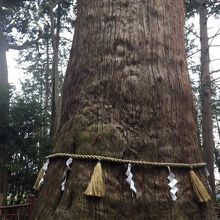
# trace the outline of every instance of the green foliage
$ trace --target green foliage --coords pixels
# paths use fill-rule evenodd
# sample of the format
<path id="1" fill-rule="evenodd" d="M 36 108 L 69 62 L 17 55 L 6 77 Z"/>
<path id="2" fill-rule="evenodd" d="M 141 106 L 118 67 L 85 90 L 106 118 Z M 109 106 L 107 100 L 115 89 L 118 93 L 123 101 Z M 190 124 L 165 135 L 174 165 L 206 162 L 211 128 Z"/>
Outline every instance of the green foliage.
<path id="1" fill-rule="evenodd" d="M 215 163 L 217 167 L 219 172 L 220 172 L 220 121 L 219 123 L 220 117 L 220 91 L 217 85 L 216 84 L 215 80 L 212 81 L 213 91 L 213 97 L 212 101 L 213 117 L 214 124 L 215 138 Z"/>
<path id="2" fill-rule="evenodd" d="M 48 154 L 49 150 L 48 142 L 49 138 L 48 131 L 43 136 L 43 129 L 48 129 L 48 115 L 45 115 L 45 111 L 42 107 L 38 96 L 34 94 L 34 87 L 28 81 L 22 84 L 23 89 L 21 94 L 14 94 L 11 99 L 10 108 L 10 146 L 9 151 L 10 159 L 7 165 L 9 169 L 10 174 L 9 181 L 9 193 L 16 195 L 16 194 L 20 195 L 26 193 L 32 193 L 33 189 L 32 188 L 39 168 L 44 160 L 46 154 Z"/>
<path id="3" fill-rule="evenodd" d="M 4 31 L 4 36 L 8 43 L 21 45 L 26 42 L 35 40 L 41 31 L 41 37 L 38 41 L 21 51 L 19 51 L 19 57 L 18 61 L 20 68 L 24 70 L 25 77 L 22 81 L 22 87 L 20 92 L 16 92 L 15 90 L 11 90 L 10 107 L 10 124 L 9 139 L 10 141 L 8 151 L 9 158 L 7 166 L 10 173 L 9 180 L 9 185 L 8 192 L 11 197 L 18 196 L 17 204 L 25 194 L 29 194 L 33 193 L 33 186 L 37 173 L 45 158 L 49 154 L 50 148 L 49 140 L 51 109 L 52 71 L 53 50 L 52 43 L 52 27 L 54 25 L 56 32 L 56 19 L 57 13 L 60 13 L 61 19 L 60 41 L 59 56 L 60 90 L 61 90 L 63 78 L 66 68 L 70 48 L 75 16 L 75 6 L 72 0 L 66 1 L 59 3 L 61 7 L 59 11 L 55 1 L 49 0 L 24 1 L 20 0 L 18 4 L 10 4 L 7 1 L 8 6 L 3 8 L 0 1 L 0 29 Z"/>
<path id="4" fill-rule="evenodd" d="M 4 33 L 4 36 L 8 43 L 12 44 L 16 43 L 17 44 L 21 44 L 28 40 L 30 41 L 36 38 L 41 29 L 37 23 L 37 17 L 38 4 L 34 1 L 22 1 L 18 4 L 13 7 L 6 8 L 4 7 L 0 7 L 0 27 Z"/>
<path id="5" fill-rule="evenodd" d="M 185 8 L 186 18 L 188 19 L 193 16 L 194 16 L 197 11 L 198 5 L 197 0 L 185 0 Z"/>
<path id="6" fill-rule="evenodd" d="M 200 37 L 195 30 L 194 25 L 190 19 L 195 16 L 198 12 L 199 8 L 199 3 L 202 2 L 206 7 L 208 11 L 208 18 L 212 16 L 218 18 L 220 11 L 220 0 L 185 0 L 186 16 L 186 20 L 189 22 L 186 22 L 185 34 L 187 53 L 187 59 L 189 71 L 194 93 L 197 98 L 196 101 L 197 112 L 198 130 L 200 130 L 200 138 L 202 141 L 201 130 L 201 119 L 202 121 L 201 114 L 201 97 L 200 95 L 201 91 L 200 82 L 201 78 L 200 67 L 200 61 L 195 59 L 195 55 L 201 51 L 194 45 L 198 44 L 197 40 L 198 41 Z M 219 121 L 220 115 L 220 96 L 219 92 L 218 79 L 214 79 L 211 74 L 212 80 L 211 78 L 212 85 L 211 83 L 212 89 L 212 102 L 214 129 L 215 151 L 215 163 L 218 168 L 219 172 L 220 172 L 220 131 Z M 210 37 L 210 41 L 214 40 Z M 218 35 L 214 36 L 215 37 Z"/>
<path id="7" fill-rule="evenodd" d="M 199 4 L 199 2 L 202 2 L 202 4 L 205 4 L 208 10 L 209 17 L 210 16 L 218 16 L 220 12 L 220 1 L 218 0 L 185 0 L 185 2 L 186 18 L 188 19 L 193 16 L 198 12 Z"/>

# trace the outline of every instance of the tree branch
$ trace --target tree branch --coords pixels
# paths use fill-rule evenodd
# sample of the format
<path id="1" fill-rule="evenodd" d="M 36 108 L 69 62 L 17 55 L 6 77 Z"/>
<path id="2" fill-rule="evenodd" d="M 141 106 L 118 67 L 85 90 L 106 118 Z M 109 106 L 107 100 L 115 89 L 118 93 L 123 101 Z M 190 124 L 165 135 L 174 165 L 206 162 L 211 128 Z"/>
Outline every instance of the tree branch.
<path id="1" fill-rule="evenodd" d="M 220 45 L 210 45 L 210 47 L 220 47 Z"/>
<path id="2" fill-rule="evenodd" d="M 220 58 L 218 58 L 210 60 L 210 62 L 217 61 L 219 61 L 220 59 Z"/>
<path id="3" fill-rule="evenodd" d="M 196 51 L 192 53 L 187 56 L 187 59 L 191 57 L 197 53 L 201 51 L 201 49 L 200 49 L 196 50 Z"/>
<path id="4" fill-rule="evenodd" d="M 59 38 L 69 42 L 71 42 L 73 41 L 65 37 L 61 37 Z"/>
<path id="5" fill-rule="evenodd" d="M 220 35 L 220 27 L 212 37 L 209 37 L 210 40 L 211 38 L 210 46 L 212 43 L 212 42 L 216 36 Z"/>
<path id="6" fill-rule="evenodd" d="M 210 81 L 212 82 L 210 83 L 218 89 L 220 89 L 220 87 L 217 85 L 216 84 L 214 81 Z"/>
<path id="7" fill-rule="evenodd" d="M 212 80 L 210 81 L 213 82 L 218 82 L 220 79 L 220 77 L 218 77 Z M 219 69 L 219 71 L 220 71 L 220 70 Z"/>
<path id="8" fill-rule="evenodd" d="M 200 38 L 200 36 L 190 28 L 185 26 L 184 28 L 186 29 L 191 33 L 198 38 Z"/>
<path id="9" fill-rule="evenodd" d="M 211 71 L 210 74 L 214 74 L 215 73 L 220 72 L 220 69 L 216 69 L 218 70 Z"/>

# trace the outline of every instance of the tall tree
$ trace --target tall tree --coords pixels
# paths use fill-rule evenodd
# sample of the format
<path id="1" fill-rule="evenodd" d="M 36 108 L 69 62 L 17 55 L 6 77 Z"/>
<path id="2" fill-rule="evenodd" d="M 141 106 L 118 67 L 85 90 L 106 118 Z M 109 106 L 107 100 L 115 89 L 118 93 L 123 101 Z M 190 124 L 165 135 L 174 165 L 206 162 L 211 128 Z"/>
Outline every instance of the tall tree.
<path id="1" fill-rule="evenodd" d="M 194 163 L 202 161 L 199 149 L 193 112 L 192 92 L 186 72 L 186 66 L 183 31 L 184 17 L 183 1 L 159 0 L 128 1 L 124 0 L 105 1 L 95 0 L 88 1 L 80 0 L 77 5 L 78 9 L 74 39 L 64 84 L 61 118 L 55 144 L 54 152 L 67 152 L 79 154 L 92 154 L 139 160 Z M 74 160 L 64 193 L 59 190 L 65 167 L 65 160 L 56 158 L 51 162 L 33 214 L 33 219 L 209 219 L 206 215 L 206 208 L 196 203 L 187 171 L 174 170 L 179 182 L 178 199 L 174 205 L 169 196 L 169 189 L 165 180 L 167 176 L 167 169 L 134 168 L 136 186 L 138 190 L 138 198 L 131 198 L 130 190 L 125 181 L 124 168 L 117 165 L 105 163 L 103 167 L 106 186 L 106 197 L 102 199 L 86 198 L 84 194 L 94 166 L 94 162 Z"/>
<path id="2" fill-rule="evenodd" d="M 60 98 L 64 72 L 62 69 L 63 64 L 67 62 L 67 56 L 65 51 L 69 49 L 71 45 L 71 42 L 68 38 L 71 28 L 71 34 L 73 26 L 72 22 L 74 18 L 74 13 L 69 13 L 70 10 L 73 9 L 74 5 L 73 1 L 57 1 L 45 0 L 39 5 L 36 11 L 35 16 L 35 23 L 41 23 L 42 28 L 44 33 L 42 36 L 42 40 L 33 48 L 33 47 L 20 53 L 19 62 L 20 66 L 26 69 L 26 74 L 32 75 L 32 79 L 39 81 L 40 77 L 42 81 L 42 91 L 46 91 L 45 92 L 42 97 L 43 104 L 45 107 L 45 113 L 50 113 L 51 117 L 49 129 L 45 127 L 44 129 L 44 133 L 50 130 L 51 141 L 51 145 L 53 145 L 53 140 L 57 131 L 58 125 L 59 123 L 61 102 Z"/>
<path id="3" fill-rule="evenodd" d="M 53 4 L 50 8 L 50 12 L 51 28 L 52 42 L 53 52 L 52 73 L 52 87 L 51 108 L 51 130 L 50 128 L 51 144 L 55 143 L 54 142 L 54 139 L 59 125 L 60 113 L 60 96 L 59 75 L 59 71 L 58 67 L 59 61 L 59 51 L 61 22 L 61 6 L 59 3 L 57 10 L 56 17 L 53 14 L 53 10 L 56 5 L 57 4 Z M 56 23 L 55 24 L 55 19 L 53 18 L 56 18 Z M 56 29 L 56 34 L 55 32 Z"/>
<path id="4" fill-rule="evenodd" d="M 8 159 L 7 163 L 7 167 L 9 171 L 8 186 L 8 194 L 15 195 L 21 198 L 24 194 L 29 195 L 34 192 L 33 187 L 34 183 L 39 166 L 41 165 L 44 157 L 49 151 L 49 136 L 48 131 L 45 135 L 42 131 L 42 127 L 46 127 L 48 119 L 47 115 L 41 101 L 41 95 L 38 88 L 38 84 L 33 80 L 27 80 L 22 83 L 21 91 L 19 93 L 15 93 L 13 89 L 11 92 L 10 102 L 9 121 L 9 149 L 8 149 L 10 157 Z"/>
<path id="5" fill-rule="evenodd" d="M 15 40 L 10 33 L 15 26 L 17 27 L 17 32 L 24 33 L 28 26 L 26 18 L 24 20 L 24 16 L 19 17 L 20 12 L 23 8 L 24 4 L 22 0 L 16 1 L 12 0 L 8 1 L 1 0 L 0 3 L 0 205 L 3 204 L 6 197 L 7 189 L 7 177 L 8 171 L 6 167 L 6 163 L 8 158 L 8 138 L 9 132 L 8 134 L 9 120 L 9 93 L 8 72 L 7 67 L 6 52 L 9 48 L 12 49 L 16 49 L 20 50 L 25 48 L 36 42 L 38 38 L 32 41 L 27 40 L 24 44 L 18 46 L 14 44 Z"/>
<path id="6" fill-rule="evenodd" d="M 209 53 L 209 43 L 207 23 L 208 16 L 208 12 L 206 4 L 207 2 L 203 0 L 198 0 L 199 6 L 200 28 L 200 33 L 201 55 L 201 85 L 202 119 L 202 130 L 203 152 L 203 156 L 204 160 L 207 164 L 207 167 L 210 173 L 210 177 L 209 178 L 210 182 L 213 192 L 215 192 L 215 188 L 214 165 L 214 150 L 213 127 L 212 117 L 211 96 L 211 83 L 209 67 L 210 60 Z"/>
<path id="7" fill-rule="evenodd" d="M 199 83 L 199 99 L 198 103 L 200 108 L 198 108 L 201 134 L 201 138 L 203 147 L 203 155 L 204 159 L 208 165 L 210 175 L 209 179 L 213 192 L 215 191 L 214 166 L 214 150 L 216 155 L 220 154 L 219 153 L 217 147 L 218 146 L 214 146 L 213 129 L 215 129 L 212 118 L 217 117 L 213 115 L 213 110 L 212 108 L 217 106 L 215 101 L 211 100 L 214 98 L 218 100 L 216 93 L 219 88 L 216 84 L 219 78 L 215 78 L 212 74 L 220 71 L 218 69 L 210 72 L 210 56 L 209 49 L 212 47 L 218 47 L 218 45 L 214 45 L 213 43 L 215 39 L 219 34 L 219 29 L 217 29 L 216 33 L 208 39 L 208 27 L 207 23 L 209 18 L 214 16 L 219 15 L 220 3 L 218 0 L 200 0 L 194 1 L 190 0 L 186 0 L 187 18 L 193 17 L 198 12 L 200 23 L 200 34 L 198 34 L 194 31 L 188 29 L 195 37 L 200 39 L 200 49 L 193 52 L 192 50 L 189 54 L 194 55 L 197 53 L 201 53 L 200 62 L 198 69 L 193 67 L 193 71 L 197 69 L 200 78 Z M 218 155 L 216 159 L 216 163 L 218 166 L 218 160 Z M 192 59 L 195 60 L 195 58 Z"/>
<path id="8" fill-rule="evenodd" d="M 0 30 L 0 204 L 1 206 L 4 202 L 5 203 L 7 188 L 7 170 L 5 165 L 7 160 L 8 155 L 7 154 L 8 137 L 9 117 L 9 88 L 8 79 L 7 62 L 6 58 L 7 42 L 5 41 L 3 33 L 1 29 Z"/>

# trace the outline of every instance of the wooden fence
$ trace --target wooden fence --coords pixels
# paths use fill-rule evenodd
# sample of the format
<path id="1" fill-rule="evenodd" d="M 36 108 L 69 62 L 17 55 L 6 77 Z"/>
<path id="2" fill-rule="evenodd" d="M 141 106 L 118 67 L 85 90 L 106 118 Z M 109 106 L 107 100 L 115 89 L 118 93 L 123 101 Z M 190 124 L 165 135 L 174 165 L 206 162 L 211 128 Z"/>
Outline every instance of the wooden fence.
<path id="1" fill-rule="evenodd" d="M 28 203 L 24 204 L 15 205 L 9 206 L 0 206 L 0 220 L 27 220 L 29 216 L 33 209 L 35 203 L 35 199 L 34 197 L 30 199 L 29 199 Z"/>

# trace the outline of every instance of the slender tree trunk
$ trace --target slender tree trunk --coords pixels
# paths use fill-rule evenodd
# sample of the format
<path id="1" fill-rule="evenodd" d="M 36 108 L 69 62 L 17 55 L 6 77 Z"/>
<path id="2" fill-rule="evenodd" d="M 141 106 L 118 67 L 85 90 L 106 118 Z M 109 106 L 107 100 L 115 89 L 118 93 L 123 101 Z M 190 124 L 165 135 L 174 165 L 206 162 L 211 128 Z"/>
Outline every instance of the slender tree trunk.
<path id="1" fill-rule="evenodd" d="M 6 58 L 7 42 L 5 41 L 3 33 L 1 29 L 0 30 L 0 205 L 4 204 L 6 202 L 7 188 L 7 180 L 8 172 L 6 166 L 7 159 L 8 155 L 7 156 L 8 148 L 7 150 L 8 138 L 9 116 L 9 89 L 8 78 L 7 63 Z"/>
<path id="2" fill-rule="evenodd" d="M 214 151 L 215 163 L 218 169 L 219 172 L 220 170 L 220 152 L 218 148 L 215 148 Z M 218 138 L 220 141 L 220 127 L 219 125 L 218 114 L 216 110 L 215 113 L 214 112 L 217 128 L 218 134 Z"/>
<path id="3" fill-rule="evenodd" d="M 193 113 L 194 109 L 190 84 L 187 76 L 183 33 L 184 15 L 183 1 L 163 0 L 144 0 L 140 1 L 118 0 L 109 1 L 105 0 L 79 0 L 78 5 L 78 12 L 73 43 L 64 84 L 61 117 L 59 129 L 56 138 L 54 152 L 68 152 L 80 154 L 92 154 L 139 160 L 167 162 L 181 162 L 190 163 L 202 161 L 197 139 L 196 128 Z M 133 167 L 134 179 L 138 193 L 136 198 L 132 198 L 130 189 L 125 180 L 126 166 L 115 164 L 103 163 L 104 178 L 106 189 L 106 198 L 97 199 L 84 197 L 84 192 L 90 179 L 95 162 L 74 160 L 65 191 L 61 194 L 60 187 L 65 166 L 65 160 L 56 158 L 51 162 L 33 214 L 33 219 L 151 219 L 155 220 L 160 219 L 208 219 L 206 207 L 196 203 L 189 175 L 189 170 L 174 169 L 178 182 L 178 200 L 174 203 L 170 198 L 167 178 L 168 174 L 168 169 L 163 169 L 140 167 Z"/>
<path id="4" fill-rule="evenodd" d="M 61 108 L 60 104 L 60 100 L 59 93 L 60 95 L 59 80 L 59 72 L 58 68 L 59 56 L 59 51 L 60 33 L 61 23 L 60 25 L 61 19 L 61 11 L 60 5 L 58 5 L 56 21 L 56 34 L 55 31 L 55 22 L 53 12 L 53 7 L 52 7 L 50 15 L 51 19 L 51 26 L 52 40 L 53 52 L 52 71 L 52 88 L 51 107 L 51 127 L 50 131 L 51 143 L 53 146 L 55 135 L 56 135 L 59 124 L 60 116 L 60 108 Z"/>
<path id="5" fill-rule="evenodd" d="M 219 141 L 220 139 L 220 129 L 218 115 L 217 110 L 215 113 L 215 117 L 217 126 L 218 135 Z"/>
<path id="6" fill-rule="evenodd" d="M 43 129 L 43 135 L 45 138 L 48 134 L 48 126 L 46 117 L 47 117 L 49 110 L 49 105 L 50 89 L 50 76 L 51 72 L 50 68 L 50 64 L 49 47 L 49 37 L 47 37 L 46 44 L 46 57 L 47 57 L 45 77 L 45 90 L 44 107 L 44 113 L 45 119 Z M 49 26 L 47 30 L 48 32 L 49 30 Z"/>
<path id="7" fill-rule="evenodd" d="M 199 0 L 199 4 L 200 28 L 200 33 L 201 55 L 201 90 L 202 112 L 202 129 L 203 151 L 203 157 L 205 162 L 207 163 L 207 167 L 210 173 L 209 181 L 213 192 L 215 192 L 215 188 L 214 165 L 214 150 L 213 127 L 212 117 L 211 96 L 211 84 L 209 66 L 210 59 L 209 54 L 209 50 L 207 22 L 207 14 L 206 1 L 202 0 Z"/>

